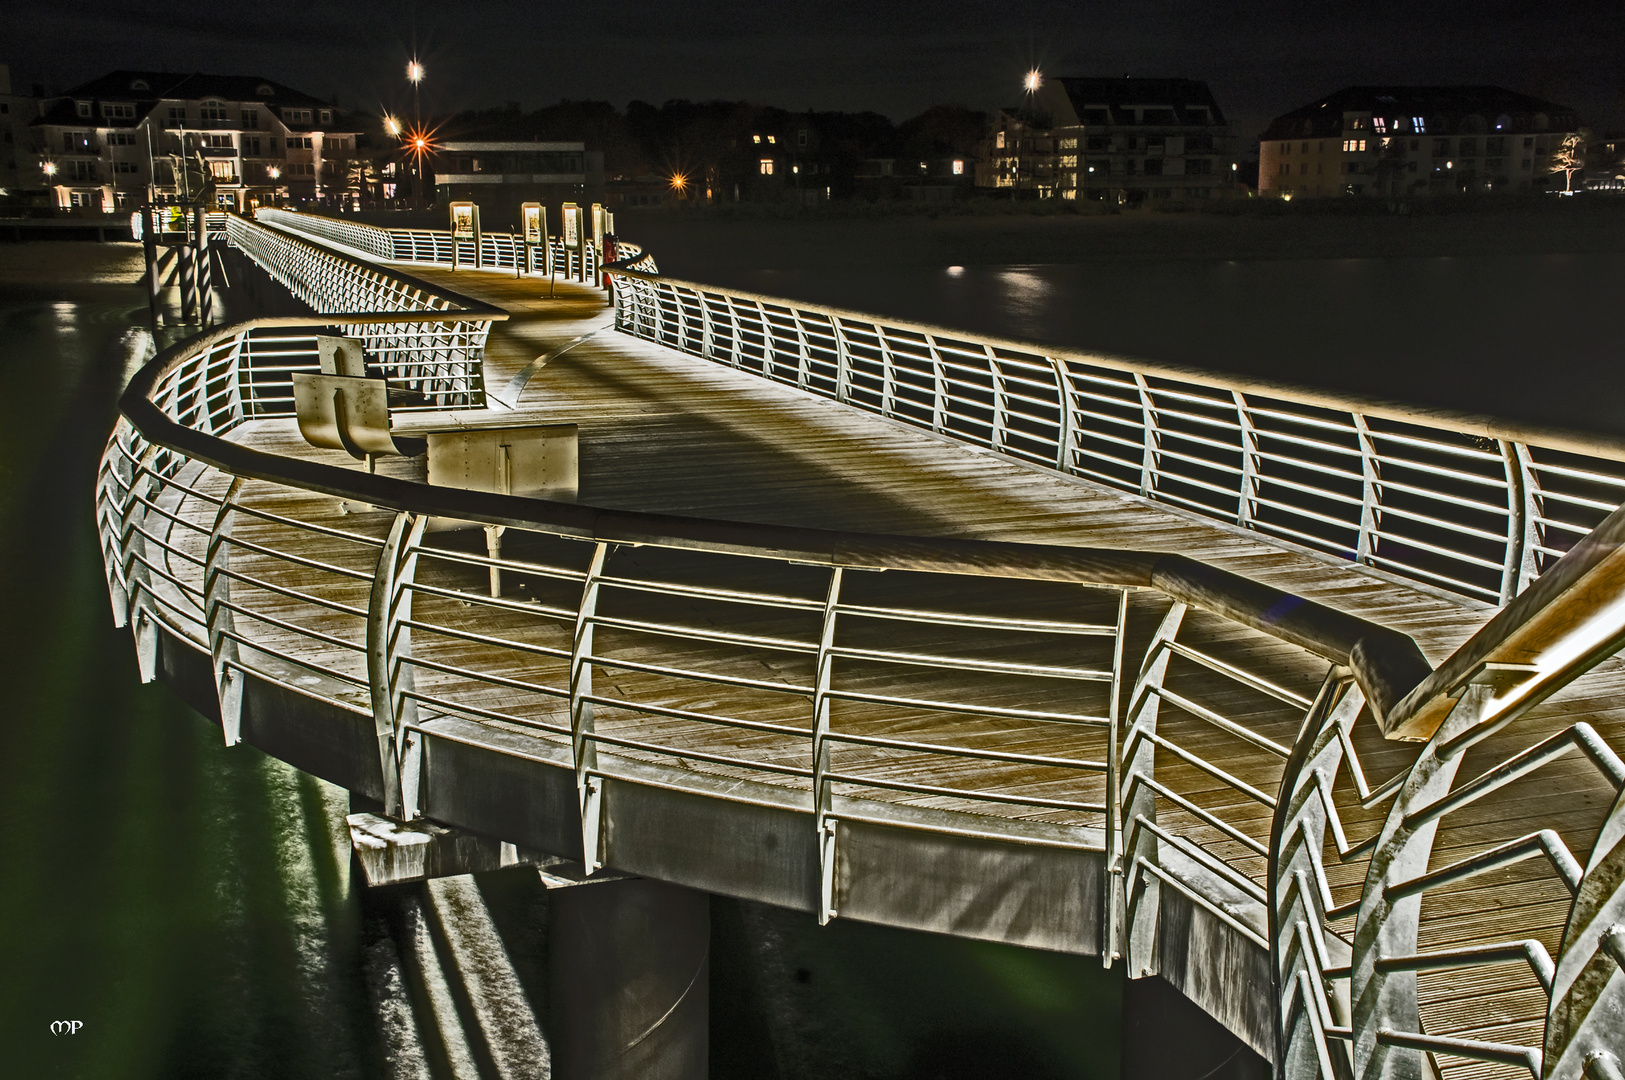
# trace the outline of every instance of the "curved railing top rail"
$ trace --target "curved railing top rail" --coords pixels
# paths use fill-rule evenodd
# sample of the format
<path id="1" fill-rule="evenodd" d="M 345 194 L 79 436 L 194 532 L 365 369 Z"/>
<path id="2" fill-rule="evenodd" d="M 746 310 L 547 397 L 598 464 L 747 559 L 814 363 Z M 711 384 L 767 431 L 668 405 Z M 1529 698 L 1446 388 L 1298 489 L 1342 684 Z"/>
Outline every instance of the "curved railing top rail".
<path id="1" fill-rule="evenodd" d="M 506 320 L 510 314 L 501 308 L 391 267 L 387 268 L 329 246 L 313 243 L 310 238 L 297 231 L 265 222 L 231 215 L 227 228 L 262 229 L 289 243 L 299 245 L 328 257 L 339 259 L 376 274 L 393 279 L 451 304 L 452 308 L 434 310 L 434 314 L 452 314 L 494 320 Z M 378 313 L 381 320 L 399 317 L 391 313 Z M 290 325 L 286 323 L 267 322 L 261 319 L 260 325 Z M 321 314 L 344 314 L 348 320 L 351 313 L 325 312 Z M 305 319 L 292 324 L 308 324 L 310 320 Z"/>
<path id="2" fill-rule="evenodd" d="M 203 347 L 254 327 L 308 324 L 309 320 L 286 317 L 245 321 L 213 329 L 169 347 L 136 373 L 120 400 L 120 413 L 146 440 L 237 475 L 290 485 L 345 499 L 417 513 L 541 531 L 595 541 L 697 549 L 832 566 L 1015 577 L 1152 588 L 1300 646 L 1350 668 L 1380 715 L 1429 675 L 1432 668 L 1410 636 L 1180 555 L 981 540 L 883 535 L 709 519 L 615 509 L 435 486 L 261 451 L 183 425 L 167 417 L 151 396 L 167 374 Z M 451 313 L 363 317 L 376 322 L 456 318 Z"/>
<path id="3" fill-rule="evenodd" d="M 1555 450 L 1625 461 L 1625 439 L 1592 432 L 1524 424 L 1499 418 L 1405 404 L 1382 399 L 1319 391 L 1292 384 L 1223 374 L 1203 369 L 1092 352 L 1029 339 L 1002 337 L 756 293 L 746 290 L 706 284 L 609 264 L 602 268 L 605 272 L 699 292 L 721 293 L 777 308 L 792 308 L 833 318 L 881 324 L 890 329 L 951 340 L 971 340 L 998 349 L 1079 361 L 1103 368 L 1201 383 L 1214 388 L 1290 400 L 1308 406 L 1351 412 L 1406 423 L 1452 428 L 1463 434 L 1490 439 L 1533 444 Z"/>
<path id="4" fill-rule="evenodd" d="M 1621 507 L 1487 623 L 1383 718 L 1383 729 L 1390 738 L 1429 739 L 1453 709 L 1466 683 L 1476 680 L 1497 684 L 1496 717 L 1481 722 L 1487 728 L 1495 719 L 1506 720 L 1535 705 L 1625 645 L 1617 608 L 1625 591 L 1625 509 Z"/>

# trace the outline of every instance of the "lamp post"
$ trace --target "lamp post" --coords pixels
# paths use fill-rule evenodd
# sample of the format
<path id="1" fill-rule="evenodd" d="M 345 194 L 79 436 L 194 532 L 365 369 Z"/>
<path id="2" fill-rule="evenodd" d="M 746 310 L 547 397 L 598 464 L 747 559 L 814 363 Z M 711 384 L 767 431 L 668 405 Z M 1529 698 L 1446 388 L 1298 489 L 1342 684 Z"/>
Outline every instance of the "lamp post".
<path id="1" fill-rule="evenodd" d="M 407 64 L 406 73 L 407 79 L 412 85 L 414 110 L 413 127 L 413 147 L 415 162 L 414 195 L 414 209 L 422 209 L 421 193 L 422 179 L 421 157 L 426 145 L 422 132 L 420 105 L 420 85 L 425 75 L 424 67 L 415 56 Z"/>

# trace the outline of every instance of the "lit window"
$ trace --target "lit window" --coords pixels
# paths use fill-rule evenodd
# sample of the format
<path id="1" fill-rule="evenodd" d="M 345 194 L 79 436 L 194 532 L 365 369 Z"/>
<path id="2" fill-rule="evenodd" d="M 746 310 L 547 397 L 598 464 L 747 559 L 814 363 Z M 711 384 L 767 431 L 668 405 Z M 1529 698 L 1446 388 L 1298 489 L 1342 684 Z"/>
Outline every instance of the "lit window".
<path id="1" fill-rule="evenodd" d="M 996 148 L 1002 149 L 1006 146 L 1005 137 L 1005 133 L 1001 131 L 996 133 Z"/>
<path id="2" fill-rule="evenodd" d="M 955 159 L 952 164 L 952 171 L 953 175 L 962 175 L 964 172 L 964 161 L 960 159 Z"/>
<path id="3" fill-rule="evenodd" d="M 1387 123 L 1386 118 L 1380 117 L 1374 117 L 1372 123 L 1374 130 L 1379 133 L 1385 133 L 1387 129 Z"/>
<path id="4" fill-rule="evenodd" d="M 770 158 L 761 158 L 759 164 L 760 175 L 773 175 L 774 171 L 774 161 Z"/>
<path id="5" fill-rule="evenodd" d="M 768 143 L 772 144 L 776 142 L 776 138 L 772 135 L 768 135 L 767 138 Z"/>
<path id="6" fill-rule="evenodd" d="M 760 144 L 762 140 L 760 134 L 753 134 L 753 143 Z"/>
<path id="7" fill-rule="evenodd" d="M 1425 123 L 1423 117 L 1417 116 L 1412 118 L 1413 130 L 1418 134 L 1425 134 Z"/>

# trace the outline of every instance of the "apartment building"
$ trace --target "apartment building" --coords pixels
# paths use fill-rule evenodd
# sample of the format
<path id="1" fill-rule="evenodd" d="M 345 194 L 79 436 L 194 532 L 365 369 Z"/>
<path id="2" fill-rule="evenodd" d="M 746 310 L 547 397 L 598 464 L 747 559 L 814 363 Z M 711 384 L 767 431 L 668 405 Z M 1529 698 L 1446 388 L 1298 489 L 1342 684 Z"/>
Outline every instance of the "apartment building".
<path id="1" fill-rule="evenodd" d="M 284 201 L 339 202 L 352 189 L 361 129 L 332 104 L 260 77 L 121 70 L 102 76 L 46 103 L 32 126 L 40 185 L 51 188 L 58 208 L 108 212 L 132 207 L 150 198 L 159 203 L 187 202 L 206 194 L 216 205 L 238 209 Z"/>
<path id="2" fill-rule="evenodd" d="M 1088 78 L 1061 77 L 1044 80 L 1027 106 L 1002 112 L 977 174 L 978 186 L 1032 189 L 1041 197 L 1109 199 L 1134 204 L 1147 200 L 1202 199 L 1228 196 L 1237 190 L 1237 168 L 1230 129 L 1208 86 L 1202 81 L 1170 78 Z"/>
<path id="3" fill-rule="evenodd" d="M 1275 119 L 1260 138 L 1259 194 L 1291 199 L 1360 196 L 1392 198 L 1459 192 L 1511 191 L 1564 185 L 1563 163 L 1568 155 L 1583 151 L 1584 134 L 1573 111 L 1566 106 L 1492 86 L 1366 86 L 1345 88 Z"/>
<path id="4" fill-rule="evenodd" d="M 0 195 L 13 195 L 21 191 L 43 186 L 29 147 L 28 124 L 38 113 L 38 98 L 14 94 L 9 66 L 0 62 Z"/>

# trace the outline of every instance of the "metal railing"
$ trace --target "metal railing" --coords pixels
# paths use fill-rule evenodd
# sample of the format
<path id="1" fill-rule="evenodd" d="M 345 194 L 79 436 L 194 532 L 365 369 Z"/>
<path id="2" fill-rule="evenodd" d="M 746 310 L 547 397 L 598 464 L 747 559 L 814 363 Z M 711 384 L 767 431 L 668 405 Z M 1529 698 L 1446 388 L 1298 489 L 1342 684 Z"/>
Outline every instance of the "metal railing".
<path id="1" fill-rule="evenodd" d="M 1227 935 L 1220 945 L 1269 957 L 1274 980 L 1275 1057 L 1285 1078 L 1453 1075 L 1460 1066 L 1552 1077 L 1615 1077 L 1625 981 L 1625 769 L 1608 733 L 1561 711 L 1530 721 L 1530 709 L 1614 653 L 1625 639 L 1625 510 L 1613 512 L 1432 674 L 1404 636 L 1175 556 L 974 541 L 882 537 L 648 515 L 442 488 L 254 450 L 248 437 L 289 412 L 286 373 L 314 366 L 314 341 L 287 318 L 227 327 L 173 346 L 134 378 L 98 475 L 97 516 L 115 615 L 134 630 L 144 678 L 157 676 L 160 631 L 210 656 L 227 740 L 239 738 L 243 685 L 250 676 L 373 720 L 389 812 L 416 814 L 423 725 L 441 716 L 519 730 L 569 749 L 587 862 L 601 858 L 604 779 L 661 766 L 670 785 L 748 801 L 754 783 L 797 793 L 817 830 L 824 920 L 836 915 L 839 822 L 870 821 L 1105 854 L 1102 958 L 1126 955 L 1132 976 L 1156 972 L 1170 943 L 1161 914 L 1174 893 Z M 499 558 L 443 529 L 458 522 L 510 531 Z M 293 268 L 312 258 L 260 236 L 260 256 Z M 348 316 L 378 332 L 404 316 Z M 619 274 L 616 287 L 648 288 L 647 276 Z"/>
<path id="2" fill-rule="evenodd" d="M 613 270 L 617 328 L 627 333 L 944 436 L 1476 599 L 1504 604 L 1625 499 L 1625 444 L 1608 439 L 1519 429 L 1479 418 L 1455 416 L 1123 361 L 661 278 L 637 271 Z"/>
<path id="3" fill-rule="evenodd" d="M 491 322 L 507 315 L 482 303 L 381 268 L 365 264 L 326 247 L 234 215 L 228 221 L 228 239 L 272 277 L 317 312 L 326 315 L 424 313 L 423 320 L 335 319 L 339 333 L 361 338 L 369 361 L 397 386 L 424 396 L 424 407 L 480 405 L 484 402 L 483 356 Z"/>
<path id="4" fill-rule="evenodd" d="M 1272 841 L 1272 931 L 1278 983 L 1284 1077 L 1420 1076 L 1425 1062 L 1437 1074 L 1450 1075 L 1462 1067 L 1535 1077 L 1608 1077 L 1620 1045 L 1625 978 L 1615 978 L 1625 958 L 1625 767 L 1613 738 L 1564 711 L 1532 723 L 1528 711 L 1613 654 L 1625 639 L 1625 616 L 1617 599 L 1625 589 L 1625 510 L 1617 511 L 1393 710 L 1401 728 L 1429 715 L 1426 746 L 1372 789 L 1355 748 L 1362 693 L 1334 675 L 1318 701 L 1289 764 Z M 1335 882 L 1330 872 L 1341 864 L 1360 872 Z M 1360 890 L 1339 900 L 1333 890 L 1358 882 Z"/>
<path id="5" fill-rule="evenodd" d="M 263 207 L 256 215 L 263 222 L 334 243 L 388 261 L 413 263 L 441 267 L 477 268 L 557 276 L 568 281 L 598 284 L 600 256 L 597 246 L 589 241 L 574 249 L 566 247 L 562 236 L 550 236 L 546 245 L 526 245 L 516 233 L 482 233 L 477 248 L 474 238 L 454 239 L 447 230 L 385 228 L 317 215 Z"/>
<path id="6" fill-rule="evenodd" d="M 228 740 L 238 732 L 243 677 L 250 674 L 375 719 L 391 811 L 411 817 L 417 806 L 414 730 L 430 715 L 515 726 L 572 748 L 589 861 L 597 850 L 600 781 L 629 759 L 679 767 L 682 775 L 718 774 L 804 792 L 825 857 L 824 919 L 837 913 L 832 871 L 839 820 L 897 821 L 896 802 L 962 815 L 961 832 L 1109 852 L 1112 863 L 1105 927 L 1122 911 L 1121 818 L 1125 777 L 1145 827 L 1158 828 L 1143 793 L 1183 800 L 1177 780 L 1159 779 L 1137 747 L 1166 737 L 1145 724 L 1146 676 L 1136 684 L 1133 736 L 1119 737 L 1126 629 L 1132 610 L 1154 619 L 1170 595 L 1275 631 L 1275 648 L 1313 667 L 1361 652 L 1414 682 L 1409 640 L 1179 557 L 969 541 L 904 539 L 660 517 L 434 487 L 295 458 L 268 457 L 241 444 L 240 428 L 288 413 L 281 376 L 315 359 L 282 320 L 263 320 L 195 337 L 156 360 L 133 381 L 101 467 L 97 512 L 115 614 L 134 628 L 146 677 L 153 677 L 159 628 L 211 656 Z M 1171 650 L 1255 691 L 1269 681 L 1163 635 L 1142 667 L 1165 667 Z M 510 530 L 502 557 L 490 557 L 437 530 L 452 520 Z M 1250 715 L 1227 718 L 1159 682 L 1152 695 L 1231 732 L 1246 732 Z M 1183 874 L 1137 848 L 1136 872 Z M 1225 905 L 1199 890 L 1196 899 L 1224 915 Z M 365 511 L 341 517 L 332 496 Z M 1107 961 L 1121 950 L 1108 931 Z"/>

